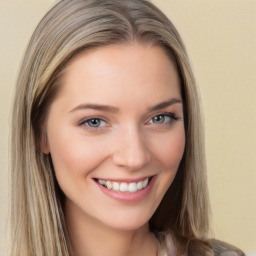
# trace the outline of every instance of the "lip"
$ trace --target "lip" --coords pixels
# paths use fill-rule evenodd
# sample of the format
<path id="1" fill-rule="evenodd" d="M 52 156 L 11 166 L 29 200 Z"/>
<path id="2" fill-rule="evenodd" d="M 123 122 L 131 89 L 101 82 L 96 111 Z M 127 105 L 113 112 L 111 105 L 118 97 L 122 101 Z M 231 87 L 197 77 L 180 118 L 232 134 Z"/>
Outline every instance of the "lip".
<path id="1" fill-rule="evenodd" d="M 151 191 L 154 185 L 156 179 L 156 175 L 154 176 L 152 176 L 147 186 L 143 189 L 139 190 L 135 192 L 124 192 L 116 191 L 109 189 L 106 188 L 101 185 L 96 181 L 95 182 L 96 184 L 103 193 L 107 196 L 111 198 L 121 202 L 132 203 L 138 202 L 144 199 Z M 131 182 L 141 181 L 141 178 L 138 179 L 134 180 L 124 179 L 126 180 L 117 179 L 119 180 L 112 180 L 110 181 Z"/>

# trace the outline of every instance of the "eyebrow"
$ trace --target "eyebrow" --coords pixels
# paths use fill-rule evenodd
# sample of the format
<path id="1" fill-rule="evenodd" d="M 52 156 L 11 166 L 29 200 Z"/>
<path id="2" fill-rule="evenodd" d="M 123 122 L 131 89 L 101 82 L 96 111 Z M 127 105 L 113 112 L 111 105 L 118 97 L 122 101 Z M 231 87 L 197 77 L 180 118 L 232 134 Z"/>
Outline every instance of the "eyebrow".
<path id="1" fill-rule="evenodd" d="M 70 112 L 73 112 L 78 110 L 89 109 L 99 110 L 102 111 L 115 113 L 118 112 L 118 108 L 114 107 L 113 106 L 89 103 L 90 104 L 81 104 L 71 110 Z M 149 113 L 150 112 L 158 110 L 169 106 L 174 104 L 181 103 L 182 103 L 182 100 L 174 98 L 160 103 L 154 106 L 148 108 Z"/>
<path id="2" fill-rule="evenodd" d="M 149 108 L 148 111 L 150 112 L 158 110 L 169 106 L 174 104 L 181 103 L 182 103 L 182 100 L 174 98 L 169 100 L 168 100 L 158 104 L 154 106 Z"/>
<path id="3" fill-rule="evenodd" d="M 70 111 L 71 112 L 73 112 L 77 110 L 89 109 L 93 109 L 98 110 L 109 112 L 118 112 L 118 108 L 112 106 L 96 104 L 83 104 L 79 105 Z"/>

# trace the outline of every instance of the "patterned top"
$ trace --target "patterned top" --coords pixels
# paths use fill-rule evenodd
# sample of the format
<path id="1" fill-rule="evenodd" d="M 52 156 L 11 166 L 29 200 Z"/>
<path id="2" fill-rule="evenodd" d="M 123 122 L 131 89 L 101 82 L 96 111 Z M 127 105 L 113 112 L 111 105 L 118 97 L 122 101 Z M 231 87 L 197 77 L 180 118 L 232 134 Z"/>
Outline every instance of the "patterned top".
<path id="1" fill-rule="evenodd" d="M 155 236 L 156 236 L 158 245 L 158 249 L 157 256 L 188 256 L 188 253 L 186 252 L 181 255 L 181 254 L 177 255 L 177 253 L 175 249 L 174 240 L 171 233 L 168 233 L 154 232 Z M 225 256 L 245 256 L 245 254 L 239 249 L 233 246 L 221 241 L 213 239 L 210 239 L 209 241 L 211 245 L 211 249 L 213 250 L 214 255 Z M 216 254 L 214 253 L 219 252 Z"/>
<path id="2" fill-rule="evenodd" d="M 158 245 L 158 251 L 157 256 L 177 256 L 173 240 L 171 233 L 166 234 L 155 232 L 155 236 L 157 237 Z M 185 254 L 179 255 L 180 256 L 187 256 L 187 253 L 183 253 Z"/>

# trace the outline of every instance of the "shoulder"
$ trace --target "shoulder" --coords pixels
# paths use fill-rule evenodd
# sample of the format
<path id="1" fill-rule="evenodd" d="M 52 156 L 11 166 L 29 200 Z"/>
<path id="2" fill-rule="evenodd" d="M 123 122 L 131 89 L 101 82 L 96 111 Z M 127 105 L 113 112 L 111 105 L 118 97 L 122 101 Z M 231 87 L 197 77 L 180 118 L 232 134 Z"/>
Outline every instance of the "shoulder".
<path id="1" fill-rule="evenodd" d="M 245 254 L 238 248 L 232 245 L 222 241 L 215 239 L 191 239 L 188 244 L 188 248 L 187 252 L 188 252 L 187 256 L 205 256 L 203 255 L 212 256 L 245 256 Z"/>
<path id="2" fill-rule="evenodd" d="M 210 247 L 214 253 L 214 255 L 225 256 L 245 256 L 244 252 L 242 251 L 238 248 L 228 243 L 215 239 L 209 239 L 208 242 L 210 246 Z"/>
<path id="3" fill-rule="evenodd" d="M 166 233 L 159 232 L 156 235 L 161 245 L 162 250 L 168 254 L 166 255 L 186 256 L 245 256 L 245 254 L 238 248 L 232 245 L 222 241 L 215 239 L 203 239 L 193 238 L 186 242 L 183 239 L 182 243 L 175 235 L 170 232 Z M 160 254 L 165 255 L 167 254 Z"/>

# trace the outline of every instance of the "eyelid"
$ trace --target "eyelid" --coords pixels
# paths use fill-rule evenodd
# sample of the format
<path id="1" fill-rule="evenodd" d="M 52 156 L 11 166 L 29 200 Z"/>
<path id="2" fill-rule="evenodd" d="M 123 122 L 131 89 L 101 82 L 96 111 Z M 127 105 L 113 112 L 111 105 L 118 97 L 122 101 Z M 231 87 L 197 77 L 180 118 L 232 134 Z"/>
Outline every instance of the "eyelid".
<path id="1" fill-rule="evenodd" d="M 81 119 L 78 123 L 78 126 L 85 126 L 85 129 L 93 131 L 101 130 L 99 129 L 104 129 L 111 126 L 111 124 L 107 121 L 105 117 L 97 116 L 92 116 Z M 162 112 L 151 116 L 151 118 L 144 124 L 148 125 L 149 124 L 159 126 L 169 126 L 173 124 L 173 122 L 178 120 L 181 118 L 179 118 L 172 112 Z M 154 117 L 161 116 L 161 115 L 166 116 L 170 118 L 169 122 L 164 121 L 163 123 L 159 123 L 159 124 L 151 122 Z M 97 127 L 94 127 L 87 124 L 85 123 L 93 119 L 100 120 L 100 121 L 105 123 L 105 125 Z"/>

